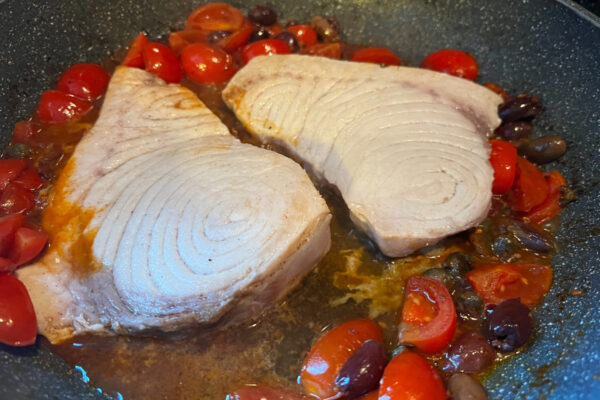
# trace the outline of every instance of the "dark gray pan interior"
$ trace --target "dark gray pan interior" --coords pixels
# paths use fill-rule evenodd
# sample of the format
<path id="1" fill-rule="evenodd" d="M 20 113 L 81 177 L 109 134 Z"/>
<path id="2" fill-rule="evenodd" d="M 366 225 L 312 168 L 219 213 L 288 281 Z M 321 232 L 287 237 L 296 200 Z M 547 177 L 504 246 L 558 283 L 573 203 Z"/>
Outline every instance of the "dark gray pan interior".
<path id="1" fill-rule="evenodd" d="M 555 261 L 555 282 L 545 301 L 535 314 L 539 326 L 536 339 L 528 349 L 496 369 L 485 382 L 492 399 L 600 399 L 600 318 L 597 314 L 600 295 L 600 62 L 600 23 L 560 3 L 547 0 L 509 0 L 503 1 L 457 0 L 282 0 L 272 4 L 282 18 L 305 20 L 316 14 L 336 15 L 340 20 L 350 42 L 388 46 L 411 64 L 418 64 L 427 53 L 443 47 L 456 47 L 474 53 L 481 67 L 481 82 L 492 81 L 509 90 L 533 92 L 544 98 L 545 110 L 536 125 L 538 134 L 558 133 L 568 140 L 569 151 L 557 165 L 577 193 L 578 199 L 566 209 L 559 237 L 562 249 Z M 0 0 L 0 32 L 4 42 L 0 57 L 0 132 L 3 146 L 8 142 L 14 123 L 31 115 L 41 92 L 53 86 L 58 75 L 70 65 L 80 61 L 98 62 L 125 45 L 141 30 L 155 38 L 182 27 L 185 17 L 200 2 L 188 0 L 135 1 L 129 0 L 102 1 L 82 0 L 42 1 Z M 14 349 L 0 346 L 0 399 L 81 399 L 106 398 L 85 384 L 80 373 L 73 370 L 40 344 L 24 349 Z M 232 1 L 245 10 L 255 2 Z M 581 296 L 571 295 L 574 289 L 581 290 Z"/>

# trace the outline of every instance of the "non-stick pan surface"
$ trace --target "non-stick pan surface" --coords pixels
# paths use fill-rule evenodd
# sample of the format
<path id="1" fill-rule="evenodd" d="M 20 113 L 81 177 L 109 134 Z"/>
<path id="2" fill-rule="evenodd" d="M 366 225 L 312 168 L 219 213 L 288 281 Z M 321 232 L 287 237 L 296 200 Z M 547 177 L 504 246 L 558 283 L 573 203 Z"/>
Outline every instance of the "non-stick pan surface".
<path id="1" fill-rule="evenodd" d="M 539 134 L 558 133 L 567 139 L 569 150 L 557 165 L 577 193 L 578 199 L 565 210 L 560 235 L 561 251 L 555 260 L 555 282 L 544 303 L 535 313 L 538 326 L 536 337 L 531 346 L 496 369 L 485 382 L 491 399 L 600 399 L 600 320 L 598 307 L 600 296 L 600 77 L 600 22 L 586 19 L 563 4 L 548 0 L 509 0 L 499 1 L 463 0 L 284 0 L 271 3 L 283 18 L 306 20 L 317 14 L 338 16 L 349 42 L 389 46 L 410 63 L 417 64 L 427 53 L 443 47 L 456 47 L 473 53 L 481 65 L 481 81 L 492 81 L 511 91 L 526 91 L 542 95 L 546 110 L 535 122 Z M 14 123 L 31 115 L 41 92 L 54 85 L 57 76 L 71 64 L 82 61 L 97 62 L 106 58 L 108 54 L 126 45 L 141 30 L 156 38 L 181 27 L 186 15 L 200 3 L 192 0 L 118 1 L 74 0 L 48 1 L 0 0 L 2 50 L 0 54 L 0 132 L 3 146 L 9 139 Z M 82 376 L 39 344 L 30 348 L 16 349 L 0 346 L 0 399 L 80 399 L 107 398 L 85 384 Z M 245 10 L 256 1 L 231 2 Z"/>

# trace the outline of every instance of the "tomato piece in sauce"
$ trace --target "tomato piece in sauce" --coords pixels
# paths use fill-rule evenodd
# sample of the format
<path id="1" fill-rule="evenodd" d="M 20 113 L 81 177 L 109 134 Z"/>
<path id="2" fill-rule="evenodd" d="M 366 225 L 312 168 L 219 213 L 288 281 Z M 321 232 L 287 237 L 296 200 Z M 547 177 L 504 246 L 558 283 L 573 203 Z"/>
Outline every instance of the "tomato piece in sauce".
<path id="1" fill-rule="evenodd" d="M 315 30 L 312 26 L 308 25 L 296 25 L 286 28 L 286 31 L 291 32 L 295 37 L 300 47 L 305 47 L 314 45 L 318 42 L 318 38 L 317 34 Z"/>
<path id="2" fill-rule="evenodd" d="M 2 191 L 0 198 L 0 215 L 14 214 L 19 213 L 26 213 L 33 208 L 35 200 L 34 194 L 30 191 L 12 182 Z"/>
<path id="3" fill-rule="evenodd" d="M 18 143 L 31 144 L 35 142 L 35 136 L 41 132 L 42 128 L 41 124 L 31 121 L 20 121 L 15 124 L 13 131 L 12 140 L 13 143 Z"/>
<path id="4" fill-rule="evenodd" d="M 13 183 L 27 190 L 32 191 L 37 191 L 44 183 L 44 182 L 37 172 L 37 171 L 32 168 L 27 168 L 21 172 L 13 181 Z"/>
<path id="5" fill-rule="evenodd" d="M 512 210 L 520 212 L 528 212 L 543 203 L 549 197 L 549 188 L 542 172 L 533 164 L 522 157 L 517 157 L 517 170 L 513 186 L 507 195 L 507 202 Z"/>
<path id="6" fill-rule="evenodd" d="M 317 43 L 304 49 L 301 53 L 316 56 L 320 56 L 335 59 L 340 59 L 342 52 L 340 43 Z"/>
<path id="7" fill-rule="evenodd" d="M 400 325 L 399 336 L 400 342 L 412 344 L 425 353 L 435 353 L 441 351 L 450 343 L 456 329 L 456 312 L 452 298 L 446 287 L 439 281 L 432 278 L 420 276 L 413 276 L 408 279 L 405 289 L 404 305 L 402 311 L 402 321 Z"/>
<path id="8" fill-rule="evenodd" d="M 336 395 L 335 380 L 344 364 L 357 349 L 366 341 L 370 339 L 380 342 L 382 341 L 382 334 L 380 328 L 374 321 L 366 319 L 358 319 L 345 322 L 335 327 L 323 335 L 314 345 L 307 356 L 302 366 L 300 378 L 306 393 L 324 399 Z"/>
<path id="9" fill-rule="evenodd" d="M 308 400 L 307 397 L 281 389 L 261 386 L 245 386 L 247 387 L 240 388 L 230 393 L 226 396 L 226 400 Z"/>
<path id="10" fill-rule="evenodd" d="M 561 188 L 566 186 L 566 181 L 559 171 L 555 170 L 549 173 L 544 173 L 544 177 L 548 183 L 549 195 L 545 201 L 528 212 L 524 214 L 523 218 L 530 222 L 540 224 L 553 218 L 560 212 L 562 207 L 560 203 L 561 197 Z"/>
<path id="11" fill-rule="evenodd" d="M 421 65 L 422 68 L 430 69 L 435 71 L 442 72 L 455 76 L 471 80 L 475 80 L 478 74 L 478 66 L 474 57 L 466 52 L 454 49 L 443 49 L 429 54 L 423 61 Z"/>
<path id="12" fill-rule="evenodd" d="M 58 90 L 47 90 L 42 94 L 37 111 L 37 116 L 42 122 L 51 123 L 62 123 L 77 120 L 81 118 L 91 110 L 92 106 L 91 102 L 63 92 Z"/>
<path id="13" fill-rule="evenodd" d="M 254 29 L 255 28 L 249 27 L 245 27 L 218 41 L 217 45 L 222 48 L 227 52 L 232 53 L 240 49 L 245 46 L 249 39 Z"/>
<path id="14" fill-rule="evenodd" d="M 408 351 L 404 351 L 392 359 L 385 369 L 381 380 L 379 392 L 379 400 L 447 400 L 446 391 L 439 375 L 428 362 L 425 358 L 413 352 Z"/>
<path id="15" fill-rule="evenodd" d="M 99 65 L 87 63 L 80 63 L 72 66 L 61 75 L 57 84 L 57 89 L 64 92 L 88 101 L 94 101 L 103 95 L 108 85 L 111 76 Z"/>
<path id="16" fill-rule="evenodd" d="M 201 43 L 188 45 L 181 53 L 181 61 L 185 72 L 188 77 L 196 82 L 205 83 L 220 83 L 229 80 L 237 70 L 231 55 L 217 47 Z"/>
<path id="17" fill-rule="evenodd" d="M 514 145 L 509 142 L 498 140 L 491 140 L 490 143 L 491 147 L 490 162 L 494 170 L 494 178 L 492 188 L 492 192 L 495 194 L 503 194 L 509 191 L 513 184 L 516 175 L 517 155 L 517 151 Z"/>
<path id="18" fill-rule="evenodd" d="M 18 158 L 12 158 L 10 159 L 4 159 L 0 160 L 0 190 L 4 190 L 8 185 L 11 182 L 21 174 L 21 172 L 27 168 L 27 163 L 24 159 Z"/>
<path id="19" fill-rule="evenodd" d="M 11 275 L 6 273 L 0 273 L 0 314 L 0 342 L 12 346 L 26 346 L 34 343 L 37 335 L 37 328 L 35 312 L 30 298 L 26 288 L 18 279 Z"/>
<path id="20" fill-rule="evenodd" d="M 511 264 L 501 264 L 485 265 L 474 269 L 467 273 L 466 277 L 476 291 L 486 304 L 498 304 L 506 300 L 511 299 L 519 298 L 522 303 L 527 306 L 532 306 L 539 302 L 549 290 L 552 280 L 553 271 L 551 267 L 543 265 L 520 263 L 515 263 Z"/>
<path id="21" fill-rule="evenodd" d="M 128 51 L 121 64 L 126 66 L 138 68 L 144 68 L 144 63 L 142 51 L 144 47 L 148 42 L 145 34 L 141 33 L 134 39 Z"/>
<path id="22" fill-rule="evenodd" d="M 10 254 L 10 259 L 18 266 L 22 265 L 32 260 L 42 252 L 48 240 L 48 236 L 45 232 L 32 229 L 25 227 L 21 227 L 15 232 L 14 241 Z"/>
<path id="23" fill-rule="evenodd" d="M 399 57 L 398 57 L 390 50 L 386 48 L 379 48 L 373 47 L 358 50 L 354 52 L 350 59 L 351 61 L 372 63 L 384 65 L 401 65 L 402 63 Z"/>
<path id="24" fill-rule="evenodd" d="M 220 2 L 213 2 L 200 7 L 193 11 L 186 20 L 185 30 L 204 30 L 208 31 L 221 30 L 236 31 L 244 25 L 245 17 L 240 10 L 228 4 Z"/>
<path id="25" fill-rule="evenodd" d="M 153 42 L 148 42 L 143 48 L 142 52 L 146 71 L 153 73 L 168 83 L 179 83 L 182 78 L 182 71 L 177 57 L 170 48 L 162 44 Z"/>
<path id="26" fill-rule="evenodd" d="M 8 258 L 15 239 L 15 234 L 22 225 L 25 219 L 24 215 L 20 214 L 11 214 L 0 217 L 0 256 L 5 259 Z M 4 269 L 0 265 L 0 270 L 6 270 L 6 266 Z"/>
<path id="27" fill-rule="evenodd" d="M 277 39 L 266 39 L 264 40 L 256 41 L 246 46 L 243 51 L 243 63 L 246 64 L 253 58 L 257 56 L 263 55 L 284 54 L 290 54 L 291 50 L 289 46 L 285 41 Z"/>

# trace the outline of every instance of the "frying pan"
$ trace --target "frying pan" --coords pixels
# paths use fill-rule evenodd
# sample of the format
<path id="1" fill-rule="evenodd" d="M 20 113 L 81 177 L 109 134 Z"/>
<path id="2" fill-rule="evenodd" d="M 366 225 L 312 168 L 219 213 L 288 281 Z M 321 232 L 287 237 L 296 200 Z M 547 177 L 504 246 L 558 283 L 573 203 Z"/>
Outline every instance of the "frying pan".
<path id="1" fill-rule="evenodd" d="M 570 1 L 528 0 L 485 1 L 475 0 L 283 0 L 272 5 L 281 17 L 307 20 L 314 15 L 336 15 L 349 42 L 390 47 L 410 64 L 418 64 L 424 55 L 439 48 L 454 47 L 473 53 L 481 65 L 481 81 L 493 81 L 511 92 L 524 91 L 539 94 L 544 99 L 545 111 L 535 122 L 539 134 L 559 133 L 567 140 L 569 151 L 557 164 L 579 197 L 564 211 L 562 228 L 558 235 L 561 251 L 554 261 L 555 277 L 552 289 L 535 313 L 538 328 L 535 339 L 529 348 L 497 367 L 484 381 L 491 399 L 600 399 L 600 319 L 597 308 L 600 291 L 600 153 L 600 21 Z M 0 110 L 0 141 L 6 146 L 15 122 L 30 116 L 42 91 L 53 86 L 59 74 L 75 62 L 98 62 L 125 45 L 141 30 L 156 38 L 182 26 L 187 14 L 202 2 L 186 0 L 135 1 L 131 0 L 107 1 L 82 0 L 44 1 L 0 0 L 1 34 L 4 49 L 0 52 Z M 100 392 L 86 385 L 84 375 L 72 369 L 39 344 L 20 350 L 0 345 L 0 399 L 107 399 Z M 245 9 L 258 2 L 231 1 L 235 5 Z"/>

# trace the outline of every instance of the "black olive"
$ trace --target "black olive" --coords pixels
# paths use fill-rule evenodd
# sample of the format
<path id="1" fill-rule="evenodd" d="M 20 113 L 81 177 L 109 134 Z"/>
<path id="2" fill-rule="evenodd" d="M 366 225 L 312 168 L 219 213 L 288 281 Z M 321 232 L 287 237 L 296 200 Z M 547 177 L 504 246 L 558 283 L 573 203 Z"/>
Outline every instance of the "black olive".
<path id="1" fill-rule="evenodd" d="M 509 122 L 501 124 L 495 131 L 494 133 L 504 140 L 515 140 L 523 138 L 529 136 L 533 131 L 533 126 L 531 122 L 521 121 L 515 122 Z"/>
<path id="2" fill-rule="evenodd" d="M 483 388 L 480 383 L 470 376 L 465 374 L 455 374 L 450 377 L 447 385 L 451 400 L 487 400 L 488 398 Z"/>
<path id="3" fill-rule="evenodd" d="M 250 36 L 247 43 L 252 43 L 261 40 L 269 39 L 271 36 L 270 32 L 267 29 L 263 28 L 258 28 L 260 29 L 253 30 L 253 31 Z"/>
<path id="4" fill-rule="evenodd" d="M 230 35 L 231 35 L 232 32 L 227 30 L 214 30 L 216 31 L 211 31 L 207 36 L 206 40 L 210 43 L 214 43 L 213 44 L 218 42 L 222 39 Z"/>
<path id="5" fill-rule="evenodd" d="M 318 16 L 314 16 L 312 20 L 312 25 L 321 40 L 328 43 L 332 43 L 342 41 L 339 33 L 339 23 L 337 23 L 337 20 L 329 20 Z"/>
<path id="6" fill-rule="evenodd" d="M 498 350 L 502 352 L 508 352 L 513 351 L 526 343 L 531 335 L 533 328 L 533 321 L 529 309 L 517 299 L 511 299 L 505 301 L 494 307 L 486 317 L 484 325 L 484 333 L 491 345 Z"/>
<path id="7" fill-rule="evenodd" d="M 473 321 L 479 319 L 483 312 L 484 305 L 483 301 L 475 291 L 471 290 L 456 291 L 453 297 L 457 314 L 461 320 L 468 321 Z"/>
<path id="8" fill-rule="evenodd" d="M 277 21 L 277 15 L 275 11 L 269 7 L 262 5 L 257 5 L 248 11 L 248 18 L 253 22 L 259 25 L 266 26 L 274 25 Z"/>
<path id="9" fill-rule="evenodd" d="M 464 333 L 460 336 L 452 343 L 445 360 L 443 364 L 443 371 L 450 373 L 458 372 L 473 373 L 479 373 L 492 364 L 495 358 L 496 353 L 487 341 L 485 337 L 478 332 L 473 331 L 469 331 Z"/>
<path id="10" fill-rule="evenodd" d="M 500 118 L 505 122 L 524 120 L 534 118 L 541 110 L 541 104 L 539 100 L 536 96 L 525 94 L 521 94 L 515 97 L 510 97 L 503 103 L 499 106 L 498 111 Z"/>
<path id="11" fill-rule="evenodd" d="M 449 292 L 452 292 L 454 289 L 456 281 L 449 271 L 443 268 L 433 268 L 426 270 L 423 274 L 423 276 L 429 277 L 437 280 L 441 282 L 445 285 Z"/>
<path id="12" fill-rule="evenodd" d="M 335 387 L 345 398 L 350 399 L 356 398 L 373 390 L 377 387 L 387 361 L 386 355 L 382 344 L 374 340 L 366 340 L 362 346 L 353 353 L 343 366 L 335 380 Z"/>
<path id="13" fill-rule="evenodd" d="M 297 52 L 299 48 L 299 46 L 295 36 L 293 33 L 286 31 L 282 31 L 273 38 L 277 39 L 282 40 L 286 42 L 292 51 L 293 52 Z"/>
<path id="14" fill-rule="evenodd" d="M 559 136 L 553 135 L 555 136 L 545 136 L 534 139 L 520 146 L 519 147 L 519 152 L 529 160 L 538 164 L 544 164 L 555 160 L 561 157 L 566 151 L 566 141 Z"/>
<path id="15" fill-rule="evenodd" d="M 547 235 L 533 228 L 526 225 L 514 222 L 506 227 L 507 231 L 511 233 L 524 248 L 539 253 L 547 253 L 553 250 L 554 248 L 552 241 Z"/>
<path id="16" fill-rule="evenodd" d="M 457 277 L 461 277 L 463 276 L 472 269 L 471 264 L 471 257 L 465 253 L 459 252 L 454 252 L 447 256 L 447 257 L 443 263 L 443 267 L 448 269 L 452 276 Z"/>

